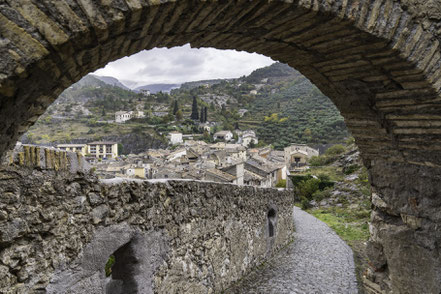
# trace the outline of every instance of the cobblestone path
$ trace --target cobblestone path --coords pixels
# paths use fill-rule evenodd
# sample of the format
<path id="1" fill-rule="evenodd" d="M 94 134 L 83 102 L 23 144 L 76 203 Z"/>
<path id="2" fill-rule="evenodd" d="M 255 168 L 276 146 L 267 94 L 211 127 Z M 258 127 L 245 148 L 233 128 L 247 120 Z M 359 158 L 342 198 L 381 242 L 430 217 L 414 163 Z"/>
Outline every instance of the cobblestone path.
<path id="1" fill-rule="evenodd" d="M 296 229 L 294 242 L 261 268 L 248 276 L 238 285 L 233 289 L 225 291 L 226 294 L 234 293 L 247 294 L 286 294 L 291 293 L 314 294 L 347 294 L 358 293 L 352 250 L 327 225 L 299 208 L 294 207 L 294 221 Z"/>

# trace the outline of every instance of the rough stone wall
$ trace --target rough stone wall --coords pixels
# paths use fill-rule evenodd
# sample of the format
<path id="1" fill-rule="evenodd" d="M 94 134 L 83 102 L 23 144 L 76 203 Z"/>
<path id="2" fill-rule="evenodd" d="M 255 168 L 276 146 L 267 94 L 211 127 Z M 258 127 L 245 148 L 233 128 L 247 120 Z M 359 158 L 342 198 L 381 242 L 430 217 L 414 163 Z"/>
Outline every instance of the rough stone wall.
<path id="1" fill-rule="evenodd" d="M 210 47 L 242 50 L 264 54 L 298 69 L 335 103 L 341 112 L 360 149 L 364 162 L 368 166 L 375 194 L 384 200 L 390 214 L 382 214 L 375 210 L 372 225 L 374 248 L 371 263 L 375 265 L 383 264 L 385 257 L 387 266 L 381 277 L 378 270 L 370 278 L 383 286 L 384 290 L 405 293 L 410 289 L 422 289 L 426 285 L 435 285 L 439 281 L 436 273 L 418 275 L 428 269 L 421 264 L 421 260 L 430 260 L 432 270 L 440 262 L 430 250 L 422 250 L 416 255 L 404 255 L 408 267 L 400 265 L 401 252 L 413 247 L 420 228 L 402 237 L 399 246 L 392 247 L 385 236 L 376 233 L 399 215 L 403 222 L 412 223 L 422 212 L 407 211 L 407 197 L 419 199 L 421 208 L 433 213 L 432 218 L 436 219 L 436 212 L 427 203 L 434 204 L 432 190 L 413 188 L 412 181 L 422 187 L 438 186 L 432 180 L 440 175 L 441 159 L 439 145 L 441 141 L 441 62 L 439 0 L 372 0 L 230 1 L 184 1 L 109 0 L 105 1 L 77 0 L 6 0 L 0 2 L 0 149 L 1 154 L 15 143 L 16 139 L 28 129 L 63 90 L 85 75 L 111 61 L 146 49 L 177 46 L 189 43 L 194 47 Z M 437 244 L 441 229 L 435 224 L 431 233 L 426 229 L 421 237 L 431 244 Z M 405 176 L 412 176 L 407 184 L 402 181 Z M 393 173 L 388 178 L 383 175 L 387 172 Z M 405 228 L 401 225 L 387 228 Z"/>
<path id="2" fill-rule="evenodd" d="M 100 181 L 92 176 L 79 173 L 75 174 L 59 171 L 3 166 L 0 171 L 0 293 L 201 293 L 219 293 L 254 267 L 258 265 L 268 256 L 291 240 L 293 228 L 292 215 L 292 195 L 288 192 L 223 184 L 186 181 Z M 113 279 L 105 278 L 104 267 L 111 253 L 116 256 L 116 263 L 113 269 Z M 275 230 L 274 237 L 270 238 L 268 230 L 268 213 L 272 208 L 277 214 L 270 214 Z"/>
<path id="3" fill-rule="evenodd" d="M 383 293 L 441 293 L 441 265 L 440 254 L 441 234 L 440 230 L 441 224 L 441 170 L 425 167 L 410 169 L 398 163 L 392 166 L 380 161 L 374 161 L 370 167 L 371 174 L 375 176 L 372 196 L 373 212 L 371 218 L 371 236 L 368 246 L 368 254 L 371 266 L 368 270 L 367 277 L 372 281 L 382 286 Z"/>

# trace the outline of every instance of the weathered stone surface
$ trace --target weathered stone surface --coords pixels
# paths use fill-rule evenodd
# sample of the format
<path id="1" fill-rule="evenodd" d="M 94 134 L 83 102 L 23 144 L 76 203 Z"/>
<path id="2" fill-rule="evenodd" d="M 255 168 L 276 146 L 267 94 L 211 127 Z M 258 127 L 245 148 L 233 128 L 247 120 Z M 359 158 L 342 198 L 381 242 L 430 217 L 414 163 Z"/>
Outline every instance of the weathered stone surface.
<path id="1" fill-rule="evenodd" d="M 269 256 L 292 240 L 293 227 L 292 218 L 292 195 L 288 192 L 275 189 L 262 189 L 204 182 L 178 181 L 105 180 L 101 182 L 92 176 L 45 169 L 38 170 L 22 167 L 7 166 L 0 168 L 0 175 L 14 175 L 0 180 L 0 211 L 5 217 L 0 222 L 0 293 L 32 293 L 38 289 L 44 289 L 49 293 L 195 293 L 214 293 L 220 292 L 261 263 Z M 110 278 L 105 277 L 104 266 L 112 253 L 117 259 Z M 270 236 L 268 213 L 272 208 L 275 214 L 271 219 L 275 235 Z M 10 198 L 2 196 L 14 186 L 15 201 L 11 203 Z"/>
<path id="2" fill-rule="evenodd" d="M 415 275 L 393 259 L 401 257 L 399 252 L 413 246 L 415 240 L 432 248 L 441 233 L 438 224 L 440 218 L 438 198 L 440 189 L 437 177 L 441 174 L 440 131 L 439 115 L 441 111 L 441 54 L 440 0 L 294 1 L 119 1 L 64 0 L 54 1 L 7 0 L 0 3 L 0 155 L 4 153 L 36 120 L 61 91 L 85 75 L 113 60 L 153 47 L 171 47 L 189 43 L 194 47 L 211 47 L 242 50 L 264 54 L 294 67 L 307 76 L 324 93 L 331 98 L 344 116 L 370 170 L 371 180 L 380 198 L 387 205 L 377 208 L 387 215 L 372 224 L 378 230 L 392 220 L 395 224 L 386 230 L 404 230 L 398 246 L 393 246 L 381 236 L 372 236 L 383 246 L 389 269 L 379 279 L 384 287 L 402 293 L 419 291 L 424 285 L 440 285 L 437 270 L 436 250 L 416 250 L 420 255 L 404 255 L 408 266 L 421 273 L 429 268 L 420 266 L 423 259 L 428 259 L 433 266 L 429 274 Z M 58 154 L 49 152 L 44 160 L 37 161 L 45 168 L 63 169 L 62 161 L 51 161 Z M 20 162 L 35 166 L 35 153 L 25 151 L 16 158 Z M 109 216 L 129 218 L 122 209 L 109 209 Z M 50 195 L 48 202 L 52 201 L 66 191 L 54 186 L 56 193 Z M 107 197 L 113 201 L 118 198 L 117 192 L 111 190 Z M 14 210 L 14 198 L 9 193 L 10 207 Z M 439 293 L 439 289 L 434 286 L 425 292 Z M 382 166 L 382 172 L 374 166 Z M 389 254 L 389 248 L 397 254 Z"/>
<path id="3" fill-rule="evenodd" d="M 368 253 L 373 270 L 371 274 L 371 279 L 381 285 L 386 292 L 397 293 L 439 293 L 441 289 L 441 278 L 439 274 L 441 267 L 441 261 L 439 257 L 439 246 L 441 239 L 441 234 L 439 230 L 440 220 L 437 216 L 441 206 L 439 195 L 441 188 L 440 173 L 432 168 L 422 166 L 418 168 L 408 169 L 404 163 L 397 163 L 392 165 L 376 160 L 369 168 L 372 176 L 376 179 L 373 184 L 373 199 L 374 209 L 371 219 L 371 239 L 368 246 Z M 381 199 L 378 195 L 382 195 Z"/>

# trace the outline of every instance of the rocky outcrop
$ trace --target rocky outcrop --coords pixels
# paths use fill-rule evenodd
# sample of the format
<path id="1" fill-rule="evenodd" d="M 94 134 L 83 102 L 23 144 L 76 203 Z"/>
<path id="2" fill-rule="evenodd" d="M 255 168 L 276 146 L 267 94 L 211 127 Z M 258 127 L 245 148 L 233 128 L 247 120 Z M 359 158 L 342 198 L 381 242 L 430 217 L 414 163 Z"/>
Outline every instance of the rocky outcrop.
<path id="1" fill-rule="evenodd" d="M 410 169 L 402 164 L 387 165 L 380 161 L 375 161 L 369 168 L 374 178 L 372 198 L 373 209 L 370 228 L 371 236 L 368 246 L 368 254 L 371 265 L 367 273 L 369 279 L 380 285 L 384 293 L 441 293 L 441 261 L 439 257 L 440 252 L 441 236 L 438 229 L 441 225 L 441 200 L 439 196 L 441 189 L 441 170 L 425 167 Z"/>
<path id="2" fill-rule="evenodd" d="M 216 183 L 184 181 L 97 180 L 94 176 L 59 170 L 23 167 L 3 166 L 0 171 L 0 293 L 89 293 L 218 293 L 239 279 L 291 240 L 293 230 L 292 215 L 292 196 L 289 192 Z M 105 276 L 104 267 L 111 254 L 117 258 L 110 277 Z"/>

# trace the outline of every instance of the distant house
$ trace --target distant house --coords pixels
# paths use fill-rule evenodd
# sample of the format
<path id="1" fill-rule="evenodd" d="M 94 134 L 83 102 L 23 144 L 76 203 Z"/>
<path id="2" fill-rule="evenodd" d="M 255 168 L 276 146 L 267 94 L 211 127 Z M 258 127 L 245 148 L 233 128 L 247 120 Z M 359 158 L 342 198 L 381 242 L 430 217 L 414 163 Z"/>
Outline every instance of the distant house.
<path id="1" fill-rule="evenodd" d="M 211 127 L 209 122 L 205 122 L 207 123 L 200 123 L 198 126 L 199 129 L 203 131 L 205 131 L 209 133 L 211 132 Z"/>
<path id="2" fill-rule="evenodd" d="M 85 144 L 58 144 L 56 147 L 62 150 L 82 153 L 83 156 L 87 155 L 91 155 L 92 157 L 101 158 L 114 158 L 118 157 L 118 144 L 115 142 L 93 142 Z"/>
<path id="3" fill-rule="evenodd" d="M 118 123 L 124 123 L 126 121 L 131 119 L 132 117 L 132 116 L 131 112 L 121 111 L 117 111 L 115 114 L 115 122 Z"/>
<path id="4" fill-rule="evenodd" d="M 257 95 L 257 90 L 251 90 L 250 93 L 252 95 Z"/>
<path id="5" fill-rule="evenodd" d="M 254 131 L 250 130 L 249 130 L 242 132 L 241 140 L 241 144 L 246 147 L 249 147 L 251 143 L 255 145 L 258 144 L 258 139 Z"/>
<path id="6" fill-rule="evenodd" d="M 216 132 L 213 137 L 215 141 L 216 140 L 219 140 L 228 141 L 232 140 L 233 136 L 233 133 L 230 131 L 218 131 L 220 132 Z"/>
<path id="7" fill-rule="evenodd" d="M 246 109 L 239 109 L 238 112 L 239 116 L 242 117 L 245 115 L 246 112 L 247 114 L 248 110 Z"/>
<path id="8" fill-rule="evenodd" d="M 273 163 L 258 155 L 255 155 L 246 161 L 244 166 L 246 171 L 244 179 L 245 184 L 249 184 L 256 185 L 256 181 L 260 187 L 271 187 L 276 185 L 283 177 L 283 173 L 286 173 L 285 166 L 284 164 L 277 164 Z"/>
<path id="9" fill-rule="evenodd" d="M 235 184 L 242 185 L 244 184 L 244 164 L 243 162 L 239 162 L 235 164 L 221 169 L 222 171 L 227 173 L 236 177 L 236 178 L 234 181 Z"/>
<path id="10" fill-rule="evenodd" d="M 236 176 L 230 174 L 226 172 L 216 169 L 209 169 L 205 171 L 205 177 L 204 179 L 208 181 L 222 182 L 229 183 L 235 183 L 236 179 L 237 179 Z"/>
<path id="11" fill-rule="evenodd" d="M 175 151 L 169 154 L 166 158 L 166 160 L 170 162 L 178 160 L 179 162 L 182 156 L 183 157 L 187 155 L 187 150 L 183 148 L 181 149 L 175 150 Z"/>
<path id="12" fill-rule="evenodd" d="M 301 168 L 307 165 L 307 160 L 313 156 L 319 156 L 319 151 L 308 146 L 304 144 L 294 144 L 284 149 L 285 157 L 285 163 L 289 170 L 293 170 L 296 169 Z"/>
<path id="13" fill-rule="evenodd" d="M 146 171 L 144 167 L 135 165 L 132 164 L 123 168 L 124 174 L 131 177 L 146 178 Z"/>
<path id="14" fill-rule="evenodd" d="M 169 140 L 172 145 L 174 145 L 178 144 L 183 143 L 183 137 L 182 133 L 178 132 L 170 132 L 168 136 Z"/>
<path id="15" fill-rule="evenodd" d="M 133 114 L 135 118 L 144 118 L 145 116 L 145 115 L 144 111 L 142 111 L 136 110 L 138 111 L 134 111 Z"/>
<path id="16" fill-rule="evenodd" d="M 92 142 L 87 144 L 87 153 L 91 155 L 92 157 L 101 158 L 117 158 L 118 156 L 118 144 L 115 142 L 109 142 L 102 141 L 100 142 Z"/>
<path id="17" fill-rule="evenodd" d="M 118 123 L 123 123 L 133 118 L 144 118 L 145 116 L 144 112 L 142 111 L 117 111 L 115 114 L 115 122 Z"/>
<path id="18" fill-rule="evenodd" d="M 145 96 L 147 96 L 151 94 L 150 91 L 151 90 L 145 89 L 141 89 L 140 92 L 141 93 Z"/>

